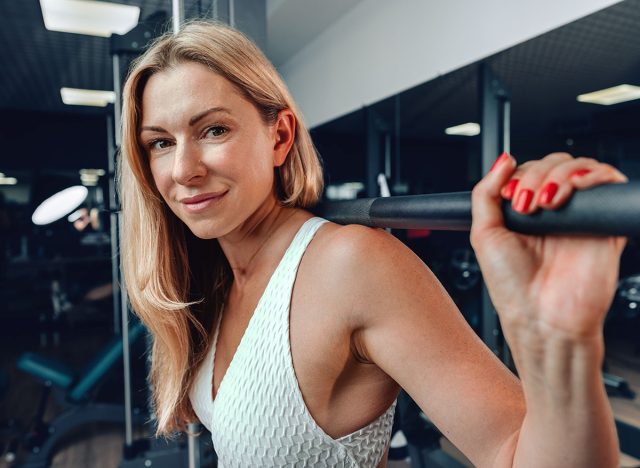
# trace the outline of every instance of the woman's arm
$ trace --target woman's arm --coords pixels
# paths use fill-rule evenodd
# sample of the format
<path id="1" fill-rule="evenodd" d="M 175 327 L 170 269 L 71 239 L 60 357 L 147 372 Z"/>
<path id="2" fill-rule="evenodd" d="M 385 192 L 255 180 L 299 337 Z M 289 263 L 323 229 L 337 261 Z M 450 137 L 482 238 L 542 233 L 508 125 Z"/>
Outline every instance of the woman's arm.
<path id="1" fill-rule="evenodd" d="M 525 414 L 524 400 L 520 383 L 475 334 L 440 283 L 420 259 L 399 241 L 384 231 L 357 226 L 347 226 L 339 230 L 330 243 L 331 260 L 336 269 L 336 294 L 351 300 L 350 320 L 354 329 L 353 340 L 359 358 L 375 364 L 391 377 L 411 396 L 430 419 L 476 466 L 495 467 L 502 448 L 521 428 Z"/>
<path id="2" fill-rule="evenodd" d="M 505 160 L 474 189 L 474 225 L 471 239 L 522 379 L 522 386 L 474 334 L 440 284 L 422 262 L 405 247 L 386 233 L 357 227 L 343 228 L 339 237 L 341 271 L 351 273 L 344 287 L 353 301 L 351 310 L 356 324 L 354 338 L 358 353 L 384 370 L 406 390 L 444 434 L 478 466 L 615 466 L 618 455 L 615 429 L 601 379 L 602 343 L 602 322 L 616 287 L 618 259 L 625 240 L 597 238 L 538 238 L 516 235 L 503 228 L 500 208 L 500 191 L 515 172 L 513 160 Z M 533 185 L 536 191 L 568 161 L 551 160 L 518 169 L 522 186 Z M 592 184 L 623 180 L 623 176 L 607 168 L 593 166 Z M 575 188 L 563 186 L 554 201 L 563 202 Z M 537 171 L 538 182 L 532 182 L 532 170 Z"/>
<path id="3" fill-rule="evenodd" d="M 527 406 L 526 416 L 515 445 L 515 466 L 618 466 L 618 449 L 614 423 L 602 381 L 601 368 L 604 351 L 602 325 L 616 288 L 620 255 L 626 242 L 625 238 L 580 236 L 525 236 L 512 233 L 504 228 L 500 204 L 504 196 L 527 215 L 539 209 L 556 209 L 564 204 L 574 191 L 605 183 L 626 182 L 626 177 L 610 166 L 591 159 L 573 158 L 565 153 L 556 153 L 517 168 L 512 158 L 504 157 L 474 189 L 472 205 L 474 222 L 471 237 L 492 301 L 499 313 L 504 334 L 512 350 L 522 382 Z M 530 199 L 530 206 L 524 206 L 523 199 Z M 512 190 L 504 190 L 511 180 Z"/>

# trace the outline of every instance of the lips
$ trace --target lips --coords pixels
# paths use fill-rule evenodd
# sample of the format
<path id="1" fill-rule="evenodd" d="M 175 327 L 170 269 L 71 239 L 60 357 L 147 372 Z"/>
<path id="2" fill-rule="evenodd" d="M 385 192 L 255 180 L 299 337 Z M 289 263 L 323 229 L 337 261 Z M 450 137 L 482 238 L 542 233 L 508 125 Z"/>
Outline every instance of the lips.
<path id="1" fill-rule="evenodd" d="M 193 213 L 197 213 L 206 209 L 219 203 L 222 198 L 226 195 L 227 191 L 223 191 L 219 192 L 215 192 L 202 194 L 195 196 L 181 199 L 180 202 L 186 211 Z"/>
<path id="2" fill-rule="evenodd" d="M 215 198 L 220 197 L 226 193 L 226 191 L 219 191 L 221 192 L 216 192 L 201 194 L 193 197 L 189 197 L 178 200 L 182 203 L 188 205 L 195 204 L 211 199 Z"/>

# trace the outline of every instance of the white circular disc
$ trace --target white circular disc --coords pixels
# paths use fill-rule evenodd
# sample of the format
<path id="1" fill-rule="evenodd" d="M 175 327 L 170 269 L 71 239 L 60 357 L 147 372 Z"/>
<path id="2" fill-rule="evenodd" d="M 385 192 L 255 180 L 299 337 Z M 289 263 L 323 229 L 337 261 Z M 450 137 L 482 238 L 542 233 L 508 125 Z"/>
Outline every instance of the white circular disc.
<path id="1" fill-rule="evenodd" d="M 63 217 L 81 205 L 87 197 L 88 193 L 88 189 L 84 186 L 72 186 L 57 193 L 42 202 L 34 212 L 32 216 L 32 222 L 37 225 L 45 225 L 53 222 Z"/>

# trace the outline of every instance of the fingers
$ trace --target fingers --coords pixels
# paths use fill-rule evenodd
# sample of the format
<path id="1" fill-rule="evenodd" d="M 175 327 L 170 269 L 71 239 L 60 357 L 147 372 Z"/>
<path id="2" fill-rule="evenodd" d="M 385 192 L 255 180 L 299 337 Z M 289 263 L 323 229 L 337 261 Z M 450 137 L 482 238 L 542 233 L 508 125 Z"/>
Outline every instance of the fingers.
<path id="1" fill-rule="evenodd" d="M 501 189 L 512 176 L 516 167 L 516 162 L 514 158 L 507 153 L 503 153 L 496 161 L 490 172 L 475 186 L 472 192 L 472 218 L 473 220 L 471 234 L 472 243 L 477 234 L 487 228 L 503 227 L 503 217 L 501 205 Z"/>
<path id="2" fill-rule="evenodd" d="M 574 191 L 608 183 L 620 183 L 628 181 L 627 177 L 609 164 L 601 163 L 594 159 L 586 158 L 574 158 L 566 153 L 553 153 L 538 161 L 531 161 L 520 166 L 503 186 L 500 193 L 505 199 L 511 200 L 513 209 L 518 212 L 525 214 L 534 213 L 538 208 L 549 209 L 556 209 L 562 206 L 570 197 Z"/>

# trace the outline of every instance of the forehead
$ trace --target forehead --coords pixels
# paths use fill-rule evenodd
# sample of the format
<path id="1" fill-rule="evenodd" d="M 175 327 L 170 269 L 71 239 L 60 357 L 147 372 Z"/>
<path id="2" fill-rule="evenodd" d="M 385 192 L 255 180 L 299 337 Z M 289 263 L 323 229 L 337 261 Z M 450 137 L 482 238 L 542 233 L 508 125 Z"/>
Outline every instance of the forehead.
<path id="1" fill-rule="evenodd" d="M 154 125 L 159 124 L 163 121 L 177 121 L 211 107 L 224 107 L 241 114 L 253 106 L 236 88 L 230 81 L 199 63 L 187 62 L 154 74 L 148 79 L 142 94 L 142 125 Z"/>

